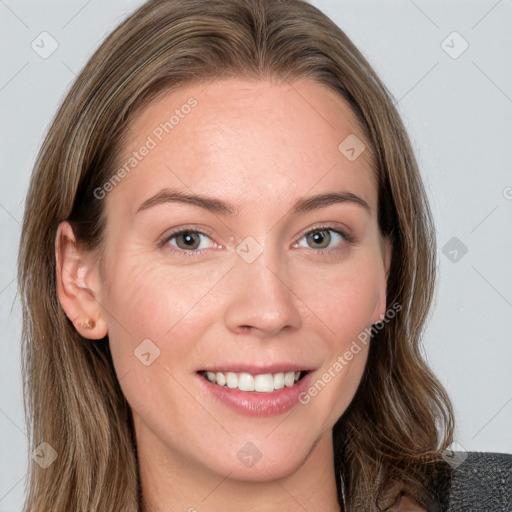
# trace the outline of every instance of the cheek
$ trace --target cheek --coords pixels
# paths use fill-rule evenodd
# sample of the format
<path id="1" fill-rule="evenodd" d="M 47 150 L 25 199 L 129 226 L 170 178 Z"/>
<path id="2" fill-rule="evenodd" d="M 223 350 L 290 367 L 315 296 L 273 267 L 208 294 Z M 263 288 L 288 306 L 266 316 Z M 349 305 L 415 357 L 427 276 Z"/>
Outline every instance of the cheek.
<path id="1" fill-rule="evenodd" d="M 312 274 L 295 281 L 297 294 L 308 306 L 313 313 L 312 318 L 317 332 L 322 331 L 324 341 L 328 346 L 329 356 L 322 368 L 315 377 L 303 399 L 307 407 L 311 407 L 311 417 L 325 418 L 324 428 L 330 429 L 343 413 L 351 402 L 361 381 L 368 355 L 372 317 L 378 302 L 380 291 L 380 269 L 377 259 L 368 254 L 368 257 L 349 262 L 318 274 Z"/>
<path id="2" fill-rule="evenodd" d="M 336 344 L 353 338 L 372 323 L 371 319 L 377 305 L 381 288 L 381 276 L 377 258 L 368 251 L 366 254 L 360 254 L 339 265 L 326 266 L 317 272 L 307 272 L 305 268 L 297 269 L 293 281 L 293 290 L 297 297 L 304 302 L 316 318 L 316 322 L 323 324 L 330 339 L 334 339 Z"/>
<path id="3" fill-rule="evenodd" d="M 200 272 L 193 266 L 177 270 L 161 262 L 137 255 L 125 259 L 118 256 L 109 264 L 108 295 L 103 297 L 109 320 L 109 340 L 115 370 L 124 394 L 133 411 L 141 417 L 156 432 L 163 428 L 172 429 L 175 436 L 185 436 L 188 426 L 180 420 L 162 421 L 165 414 L 184 419 L 205 413 L 190 396 L 183 385 L 194 371 L 199 363 L 190 355 L 198 353 L 197 347 L 215 317 L 220 318 L 218 307 L 208 293 L 226 272 Z M 204 422 L 208 418 L 200 417 Z"/>
<path id="4" fill-rule="evenodd" d="M 212 324 L 218 324 L 224 316 L 223 305 L 229 302 L 231 293 L 235 293 L 227 282 L 232 280 L 228 274 L 233 268 L 233 261 L 216 261 L 213 265 L 194 264 L 178 268 L 166 263 L 164 257 L 148 257 L 142 252 L 118 250 L 108 264 L 108 296 L 100 297 L 109 318 L 109 331 L 114 351 L 117 351 L 117 340 L 122 340 L 122 349 L 131 353 L 141 341 L 147 338 L 152 339 L 156 345 L 169 347 L 173 352 L 190 348 L 190 343 Z M 379 296 L 379 268 L 376 257 L 369 251 L 362 251 L 340 264 L 329 264 L 295 260 L 282 278 L 291 292 L 290 300 L 294 302 L 304 317 L 304 328 L 316 330 L 317 334 L 336 345 L 356 336 L 369 325 Z"/>
<path id="5" fill-rule="evenodd" d="M 143 253 L 122 256 L 122 249 L 110 261 L 108 267 L 108 294 L 101 298 L 109 322 L 109 335 L 113 359 L 120 371 L 126 372 L 134 363 L 134 352 L 143 340 L 149 339 L 163 352 L 167 355 L 166 360 L 171 368 L 187 360 L 187 355 L 193 348 L 194 344 L 215 318 L 221 318 L 219 297 L 215 295 L 215 287 L 220 285 L 230 266 L 211 265 L 205 273 L 205 267 L 200 265 L 191 265 L 177 268 L 167 264 L 160 258 L 150 258 Z"/>

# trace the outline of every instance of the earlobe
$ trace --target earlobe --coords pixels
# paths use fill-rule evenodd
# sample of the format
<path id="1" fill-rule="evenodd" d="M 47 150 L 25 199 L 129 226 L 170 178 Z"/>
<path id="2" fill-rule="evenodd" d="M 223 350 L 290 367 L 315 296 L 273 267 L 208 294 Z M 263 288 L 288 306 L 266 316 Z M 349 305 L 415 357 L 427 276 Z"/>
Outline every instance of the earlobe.
<path id="1" fill-rule="evenodd" d="M 93 254 L 82 249 L 77 246 L 76 239 L 71 226 L 66 220 L 59 224 L 56 235 L 55 242 L 56 274 L 56 286 L 58 299 L 66 315 L 73 323 L 77 331 L 84 337 L 91 339 L 102 339 L 107 335 L 108 329 L 104 316 L 103 309 L 98 301 L 99 283 L 96 274 L 96 259 Z"/>

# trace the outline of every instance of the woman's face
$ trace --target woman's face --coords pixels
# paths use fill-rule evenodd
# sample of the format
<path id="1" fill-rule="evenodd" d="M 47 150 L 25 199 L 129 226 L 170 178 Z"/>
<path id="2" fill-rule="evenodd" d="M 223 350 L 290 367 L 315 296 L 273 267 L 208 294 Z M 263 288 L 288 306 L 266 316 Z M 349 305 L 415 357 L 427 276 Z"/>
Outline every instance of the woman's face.
<path id="1" fill-rule="evenodd" d="M 368 346 L 358 341 L 358 336 L 384 315 L 389 246 L 380 236 L 377 220 L 377 191 L 368 151 L 361 146 L 363 137 L 345 100 L 325 86 L 306 80 L 280 85 L 231 79 L 179 89 L 158 98 L 140 113 L 130 125 L 127 142 L 118 160 L 119 179 L 110 183 L 105 201 L 107 217 L 105 240 L 98 276 L 101 284 L 96 297 L 106 321 L 114 364 L 123 391 L 132 409 L 140 457 L 158 456 L 160 464 L 219 473 L 236 479 L 261 480 L 284 476 L 302 467 L 305 461 L 332 454 L 331 428 L 349 405 L 360 381 L 367 357 Z M 360 350 L 344 357 L 356 340 Z M 298 383 L 291 372 L 301 372 Z"/>

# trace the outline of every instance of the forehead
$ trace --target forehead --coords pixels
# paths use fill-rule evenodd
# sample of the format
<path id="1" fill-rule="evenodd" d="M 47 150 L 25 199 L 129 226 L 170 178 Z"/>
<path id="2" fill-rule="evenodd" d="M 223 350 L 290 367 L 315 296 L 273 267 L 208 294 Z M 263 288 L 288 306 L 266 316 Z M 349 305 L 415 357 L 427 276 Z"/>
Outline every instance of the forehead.
<path id="1" fill-rule="evenodd" d="M 374 208 L 376 201 L 375 179 L 368 145 L 351 109 L 341 95 L 327 86 L 305 79 L 281 83 L 227 79 L 205 84 L 190 85 L 163 94 L 139 112 L 128 128 L 125 146 L 117 163 L 128 171 L 111 195 L 123 195 L 128 203 L 133 205 L 132 213 L 138 201 L 166 186 L 203 194 L 216 192 L 230 198 L 236 206 L 265 198 L 283 203 L 306 194 L 345 187 L 362 196 Z"/>

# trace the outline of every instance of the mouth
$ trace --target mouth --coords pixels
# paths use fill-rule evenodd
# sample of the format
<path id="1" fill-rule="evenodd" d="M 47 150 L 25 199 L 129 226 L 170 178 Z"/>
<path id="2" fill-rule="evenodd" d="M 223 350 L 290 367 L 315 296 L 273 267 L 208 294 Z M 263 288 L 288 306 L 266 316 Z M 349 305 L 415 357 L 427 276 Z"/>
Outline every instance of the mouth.
<path id="1" fill-rule="evenodd" d="M 250 416 L 265 417 L 286 413 L 300 403 L 299 398 L 301 394 L 305 393 L 310 384 L 316 370 L 299 364 L 291 363 L 278 363 L 262 365 L 233 363 L 228 365 L 209 366 L 196 372 L 199 382 L 206 393 L 206 397 L 212 400 L 212 405 L 222 404 L 241 414 Z"/>
<path id="2" fill-rule="evenodd" d="M 244 392 L 267 393 L 272 393 L 287 388 L 292 388 L 308 374 L 309 370 L 279 372 L 273 373 L 259 373 L 255 374 L 246 372 L 218 371 L 200 370 L 202 371 L 196 372 L 209 382 L 221 387 L 232 389 L 237 389 Z"/>

